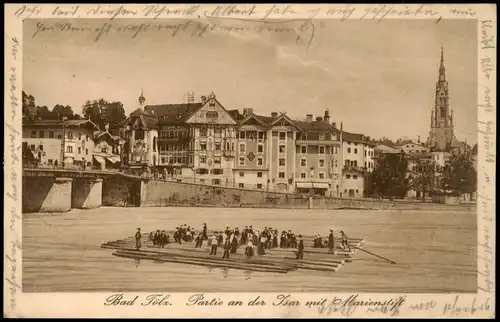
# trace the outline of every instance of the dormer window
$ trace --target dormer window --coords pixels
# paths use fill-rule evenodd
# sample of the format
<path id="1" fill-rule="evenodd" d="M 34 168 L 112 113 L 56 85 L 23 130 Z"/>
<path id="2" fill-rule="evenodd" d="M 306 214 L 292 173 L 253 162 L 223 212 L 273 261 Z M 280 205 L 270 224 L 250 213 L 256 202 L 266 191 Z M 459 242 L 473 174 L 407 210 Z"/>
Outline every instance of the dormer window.
<path id="1" fill-rule="evenodd" d="M 215 102 L 211 101 L 209 104 L 209 108 L 215 108 Z"/>

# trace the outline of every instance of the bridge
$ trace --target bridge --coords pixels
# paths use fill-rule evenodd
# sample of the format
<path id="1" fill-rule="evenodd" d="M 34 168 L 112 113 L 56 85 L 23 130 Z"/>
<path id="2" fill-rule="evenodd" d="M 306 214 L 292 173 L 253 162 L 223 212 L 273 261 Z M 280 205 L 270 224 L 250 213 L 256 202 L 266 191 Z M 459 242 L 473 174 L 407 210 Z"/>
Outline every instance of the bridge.
<path id="1" fill-rule="evenodd" d="M 88 209 L 96 208 L 102 205 L 111 206 L 141 206 L 141 193 L 144 182 L 154 178 L 150 176 L 139 176 L 127 174 L 116 170 L 85 169 L 73 167 L 64 167 L 32 165 L 23 165 L 22 202 L 23 212 L 66 212 L 73 208 Z"/>

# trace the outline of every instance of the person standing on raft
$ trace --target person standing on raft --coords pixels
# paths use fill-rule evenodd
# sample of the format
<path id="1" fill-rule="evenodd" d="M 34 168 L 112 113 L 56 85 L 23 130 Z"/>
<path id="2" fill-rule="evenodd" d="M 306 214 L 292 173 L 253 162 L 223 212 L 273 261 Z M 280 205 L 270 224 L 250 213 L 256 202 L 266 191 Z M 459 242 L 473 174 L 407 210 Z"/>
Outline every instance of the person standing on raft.
<path id="1" fill-rule="evenodd" d="M 231 251 L 231 245 L 230 238 L 226 238 L 224 245 L 224 251 L 222 259 L 228 258 L 229 260 L 230 249 Z"/>
<path id="2" fill-rule="evenodd" d="M 299 235 L 299 237 L 298 250 L 296 259 L 303 259 L 304 241 L 303 243 L 302 235 Z"/>
<path id="3" fill-rule="evenodd" d="M 208 240 L 207 227 L 206 223 L 203 224 L 202 232 L 202 236 L 203 240 Z"/>
<path id="4" fill-rule="evenodd" d="M 141 246 L 141 237 L 142 237 L 141 233 L 140 228 L 137 228 L 137 231 L 135 235 L 136 245 L 136 249 L 139 250 L 140 250 Z"/>
<path id="5" fill-rule="evenodd" d="M 347 248 L 350 253 L 351 249 L 349 245 L 349 241 L 348 238 L 343 231 L 340 231 L 341 237 L 340 235 L 341 240 L 341 244 L 343 249 L 345 249 Z"/>
<path id="6" fill-rule="evenodd" d="M 334 240 L 333 229 L 330 229 L 330 233 L 328 239 L 328 244 L 329 252 L 334 253 Z"/>
<path id="7" fill-rule="evenodd" d="M 247 258 L 247 259 L 251 259 L 251 256 L 252 258 L 254 254 L 253 245 L 253 244 L 251 240 L 249 240 L 246 246 L 245 250 L 245 254 Z"/>
<path id="8" fill-rule="evenodd" d="M 210 255 L 215 255 L 217 254 L 217 250 L 218 244 L 217 236 L 218 235 L 214 234 L 211 240 L 211 250 Z"/>

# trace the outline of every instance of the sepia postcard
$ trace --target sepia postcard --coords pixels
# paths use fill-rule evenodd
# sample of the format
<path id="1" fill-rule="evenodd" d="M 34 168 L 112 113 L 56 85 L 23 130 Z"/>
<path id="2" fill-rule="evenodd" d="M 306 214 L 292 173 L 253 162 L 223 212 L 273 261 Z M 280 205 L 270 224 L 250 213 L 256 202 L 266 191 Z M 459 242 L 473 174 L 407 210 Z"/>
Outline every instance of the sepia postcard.
<path id="1" fill-rule="evenodd" d="M 380 4 L 364 5 L 342 4 L 6 4 L 5 9 L 4 212 L 4 317 L 135 317 L 154 318 L 179 317 L 360 318 L 495 318 L 495 246 L 496 84 L 496 6 L 483 4 Z"/>

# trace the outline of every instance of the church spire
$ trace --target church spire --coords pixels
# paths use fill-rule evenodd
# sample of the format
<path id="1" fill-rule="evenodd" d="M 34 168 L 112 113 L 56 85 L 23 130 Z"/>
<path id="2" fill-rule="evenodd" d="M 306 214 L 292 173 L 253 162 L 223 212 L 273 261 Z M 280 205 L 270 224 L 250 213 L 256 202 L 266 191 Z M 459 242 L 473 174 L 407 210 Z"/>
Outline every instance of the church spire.
<path id="1" fill-rule="evenodd" d="M 143 87 L 141 90 L 141 94 L 138 100 L 141 107 L 143 106 L 145 102 L 145 98 L 143 94 Z"/>
<path id="2" fill-rule="evenodd" d="M 446 81 L 445 71 L 444 60 L 444 53 L 443 46 L 441 46 L 441 58 L 439 70 L 439 81 Z"/>

